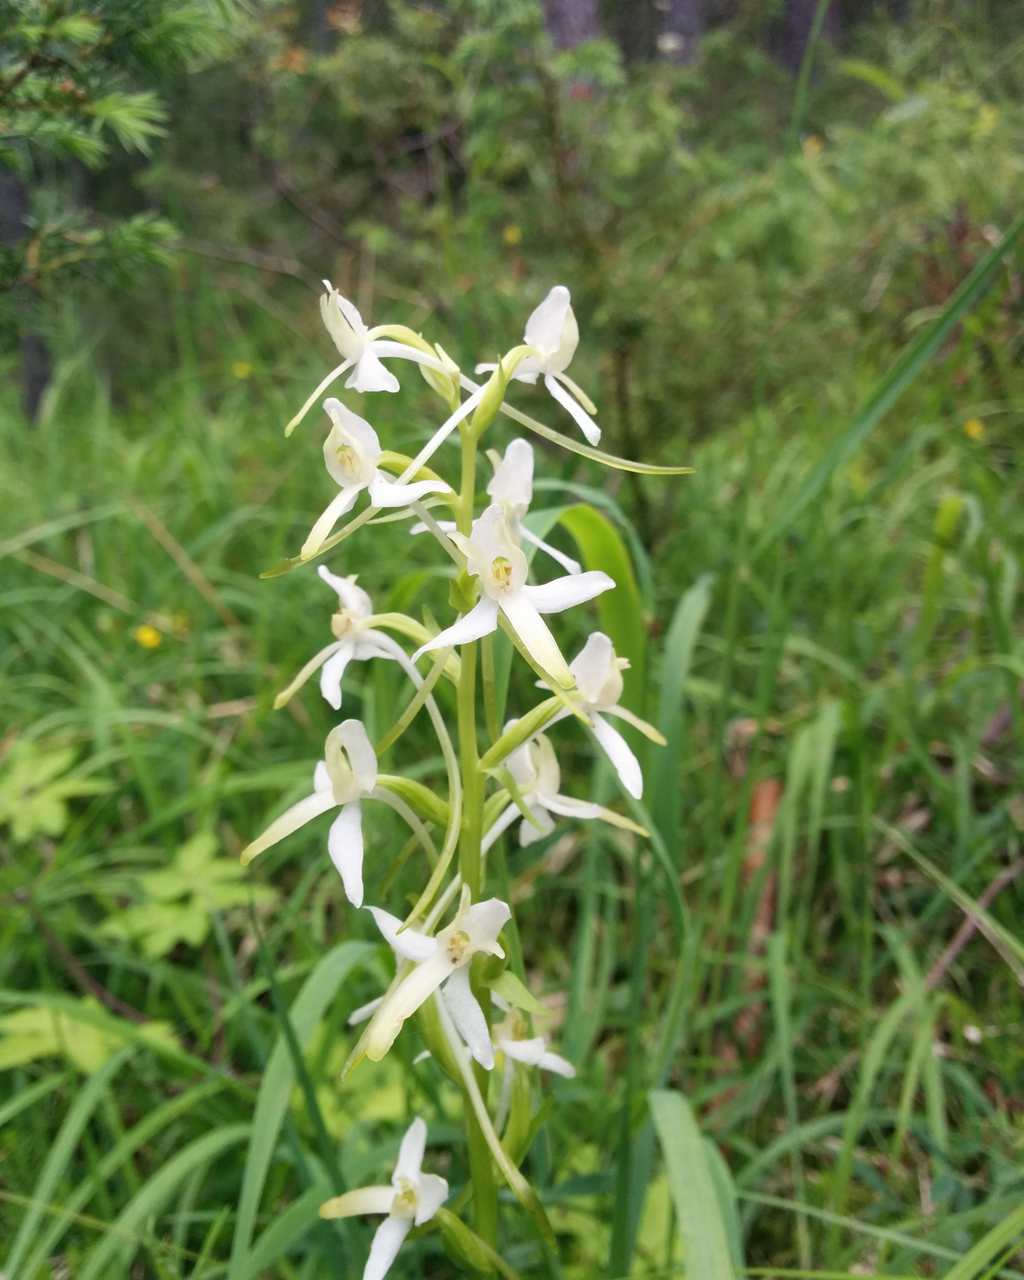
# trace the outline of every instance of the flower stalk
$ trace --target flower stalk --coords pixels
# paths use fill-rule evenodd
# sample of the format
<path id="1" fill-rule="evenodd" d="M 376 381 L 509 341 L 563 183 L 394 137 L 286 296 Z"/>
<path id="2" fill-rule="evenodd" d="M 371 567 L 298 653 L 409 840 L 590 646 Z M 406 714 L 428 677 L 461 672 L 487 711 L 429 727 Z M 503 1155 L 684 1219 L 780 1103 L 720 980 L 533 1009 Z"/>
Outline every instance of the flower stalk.
<path id="1" fill-rule="evenodd" d="M 611 467 L 651 474 L 679 474 L 687 469 L 650 467 L 600 452 L 595 404 L 566 372 L 580 339 L 568 289 L 557 285 L 531 313 L 521 342 L 490 366 L 485 384 L 468 379 L 446 350 L 401 324 L 368 325 L 352 303 L 326 282 L 320 312 L 341 359 L 288 425 L 288 434 L 345 373 L 345 389 L 358 394 L 394 393 L 400 385 L 394 369 L 412 364 L 444 405 L 444 420 L 412 458 L 384 447 L 369 420 L 334 396 L 323 403 L 329 423 L 321 459 L 333 487 L 299 554 L 266 577 L 319 560 L 361 531 L 369 539 L 381 525 L 402 522 L 453 561 L 449 602 L 459 616 L 439 630 L 430 613 L 377 612 L 356 575 L 317 571 L 338 602 L 329 620 L 330 638 L 276 696 L 281 708 L 316 678 L 322 698 L 338 714 L 349 674 L 371 661 L 389 663 L 413 686 L 394 722 L 372 745 L 361 721 L 350 716 L 330 729 L 310 793 L 286 809 L 241 854 L 245 863 L 333 812 L 325 843 L 351 911 L 366 910 L 396 961 L 388 989 L 354 1010 L 348 1024 L 361 1025 L 341 1079 L 364 1060 L 381 1061 L 400 1035 L 424 1037 L 433 1070 L 447 1072 L 462 1089 L 467 1188 L 445 1208 L 446 1178 L 423 1171 L 428 1129 L 417 1117 L 403 1137 L 390 1183 L 341 1192 L 322 1205 L 321 1216 L 381 1215 L 362 1280 L 382 1280 L 413 1227 L 438 1228 L 456 1260 L 476 1257 L 483 1268 L 513 1274 L 500 1260 L 505 1228 L 499 1213 L 498 1175 L 526 1211 L 545 1249 L 555 1241 L 542 1205 L 522 1168 L 534 1127 L 531 1110 L 537 1072 L 572 1080 L 576 1068 L 550 1047 L 547 1027 L 532 1025 L 544 1010 L 524 985 L 519 933 L 508 902 L 488 894 L 487 855 L 498 872 L 489 878 L 509 897 L 503 838 L 518 825 L 519 848 L 544 840 L 564 821 L 599 820 L 631 840 L 646 838 L 645 829 L 619 812 L 564 794 L 556 749 L 546 735 L 562 723 L 585 731 L 609 758 L 627 796 L 642 795 L 641 764 L 607 717 L 618 717 L 657 742 L 658 732 L 620 705 L 623 663 L 603 634 L 594 632 L 570 664 L 547 618 L 583 606 L 616 583 L 533 534 L 523 521 L 533 497 L 534 451 L 523 438 L 488 453 L 494 476 L 481 484 L 480 441 L 503 414 L 549 442 Z M 444 763 L 446 793 L 380 758 L 400 751 L 424 712 Z M 493 638 L 500 628 L 525 666 L 529 701 L 503 727 Z M 567 437 L 508 405 L 505 397 L 515 383 L 541 384 L 589 442 Z M 421 885 L 404 920 L 373 902 L 420 866 Z M 404 846 L 388 851 L 372 840 L 373 814 L 384 806 L 399 816 L 409 834 Z M 457 487 L 433 458 L 456 429 L 461 447 Z M 562 575 L 531 582 L 535 550 Z M 467 1198 L 472 1200 L 473 1230 L 456 1217 Z M 443 706 L 452 694 L 456 732 L 450 734 Z M 368 505 L 351 515 L 365 490 Z"/>

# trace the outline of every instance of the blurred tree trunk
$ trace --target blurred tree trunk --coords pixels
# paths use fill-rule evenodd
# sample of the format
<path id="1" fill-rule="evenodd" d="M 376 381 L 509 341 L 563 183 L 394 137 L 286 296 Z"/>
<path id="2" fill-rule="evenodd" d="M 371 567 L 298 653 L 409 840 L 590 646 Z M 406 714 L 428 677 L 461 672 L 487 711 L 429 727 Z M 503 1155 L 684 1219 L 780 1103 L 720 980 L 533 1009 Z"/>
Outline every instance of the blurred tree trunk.
<path id="1" fill-rule="evenodd" d="M 599 38 L 601 34 L 598 0 L 544 0 L 545 24 L 557 49 L 568 49 L 590 40 Z"/>
<path id="2" fill-rule="evenodd" d="M 781 60 L 795 73 L 799 70 L 807 45 L 819 0 L 787 0 L 782 38 Z M 834 42 L 838 37 L 840 29 L 838 2 L 833 0 L 828 6 L 822 29 L 822 37 Z"/>
<path id="3" fill-rule="evenodd" d="M 34 310 L 34 295 L 29 285 L 17 285 L 14 290 L 16 341 L 19 349 L 21 396 L 24 412 L 30 421 L 36 421 L 41 400 L 51 378 L 51 360 L 48 346 L 44 338 L 34 330 L 31 320 Z M 27 190 L 21 178 L 12 172 L 0 170 L 0 247 L 17 248 L 26 238 L 29 207 Z"/>
<path id="4" fill-rule="evenodd" d="M 659 51 L 668 59 L 682 65 L 688 65 L 695 60 L 705 24 L 704 0 L 666 0 L 661 30 L 658 42 Z"/>

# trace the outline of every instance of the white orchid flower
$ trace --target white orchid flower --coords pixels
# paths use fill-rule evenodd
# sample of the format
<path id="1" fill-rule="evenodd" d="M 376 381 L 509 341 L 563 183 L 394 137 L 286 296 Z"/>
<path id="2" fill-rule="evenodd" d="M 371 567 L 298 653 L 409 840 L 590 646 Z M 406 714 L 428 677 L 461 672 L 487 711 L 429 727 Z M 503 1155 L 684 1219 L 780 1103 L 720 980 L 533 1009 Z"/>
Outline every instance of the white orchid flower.
<path id="1" fill-rule="evenodd" d="M 382 451 L 376 431 L 369 423 L 332 397 L 326 400 L 324 406 L 332 424 L 323 446 L 326 469 L 339 486 L 339 491 L 318 518 L 302 546 L 302 557 L 314 556 L 330 534 L 338 520 L 353 507 L 361 493 L 366 489 L 372 506 L 379 508 L 396 508 L 410 505 L 428 494 L 451 492 L 449 485 L 437 479 L 400 483 L 385 475 L 378 466 Z"/>
<path id="2" fill-rule="evenodd" d="M 328 831 L 328 849 L 332 862 L 340 874 L 346 896 L 357 908 L 363 903 L 363 866 L 362 799 L 371 798 L 390 804 L 416 830 L 421 825 L 399 798 L 377 786 L 378 770 L 377 758 L 364 726 L 358 719 L 347 719 L 330 731 L 326 738 L 324 759 L 316 764 L 313 780 L 313 792 L 284 812 L 255 840 L 242 851 L 241 860 L 246 865 L 260 854 L 320 815 L 334 808 L 341 809 Z"/>
<path id="3" fill-rule="evenodd" d="M 546 1037 L 541 1036 L 528 1039 L 512 1039 L 499 1035 L 496 1039 L 496 1048 L 507 1057 L 524 1064 L 554 1073 L 566 1078 L 574 1078 L 576 1074 L 575 1067 L 565 1058 L 548 1050 L 549 1042 Z"/>
<path id="4" fill-rule="evenodd" d="M 338 608 L 331 618 L 331 630 L 336 639 L 312 657 L 288 685 L 275 698 L 275 709 L 285 705 L 316 671 L 320 671 L 320 691 L 333 710 L 340 710 L 342 699 L 341 682 L 348 663 L 376 658 L 394 658 L 391 639 L 367 624 L 373 613 L 371 597 L 357 585 L 356 575 L 342 577 L 332 573 L 324 566 L 318 566 L 319 577 L 337 593 Z"/>
<path id="5" fill-rule="evenodd" d="M 482 852 L 488 852 L 500 835 L 520 817 L 519 842 L 524 848 L 548 835 L 556 828 L 553 815 L 580 820 L 599 819 L 612 825 L 646 835 L 645 829 L 617 813 L 594 803 L 573 798 L 560 793 L 560 768 L 551 742 L 543 733 L 538 735 L 511 753 L 506 764 L 519 790 L 528 818 L 516 803 L 509 803 L 484 836 L 481 847 Z M 507 731 L 516 721 L 510 721 L 505 727 Z"/>
<path id="6" fill-rule="evenodd" d="M 286 427 L 285 435 L 290 434 L 324 392 L 344 373 L 351 370 L 344 386 L 359 392 L 381 391 L 394 392 L 399 390 L 399 381 L 382 363 L 383 358 L 404 359 L 450 378 L 457 369 L 448 357 L 438 358 L 408 344 L 385 337 L 387 326 L 368 328 L 355 305 L 336 290 L 329 281 L 323 280 L 325 291 L 320 300 L 322 320 L 344 361 L 324 377 Z M 453 412 L 402 477 L 403 481 L 428 459 L 455 426 L 475 408 L 484 394 L 484 387 L 476 391 Z"/>
<path id="7" fill-rule="evenodd" d="M 624 688 L 622 672 L 630 667 L 628 660 L 617 656 L 611 641 L 604 633 L 594 632 L 588 638 L 583 648 L 569 666 L 576 685 L 573 695 L 579 709 L 586 717 L 597 741 L 614 767 L 626 791 L 635 798 L 642 798 L 643 780 L 639 762 L 623 736 L 606 721 L 606 715 L 622 719 L 658 745 L 665 745 L 665 739 L 655 727 L 619 704 Z M 551 724 L 564 718 L 568 712 L 560 711 L 552 719 Z"/>
<path id="8" fill-rule="evenodd" d="M 553 287 L 544 300 L 530 315 L 524 333 L 524 342 L 535 351 L 523 360 L 512 375 L 514 379 L 532 384 L 541 376 L 548 392 L 573 418 L 590 444 L 595 447 L 600 441 L 601 431 L 591 416 L 597 409 L 583 391 L 566 373 L 578 345 L 579 333 L 568 288 L 560 285 Z M 494 364 L 477 365 L 477 373 L 497 368 Z"/>
<path id="9" fill-rule="evenodd" d="M 471 642 L 496 631 L 500 612 L 539 667 L 559 684 L 571 684 L 571 671 L 542 615 L 561 612 L 589 600 L 615 586 L 614 580 L 600 570 L 567 575 L 542 585 L 527 585 L 528 563 L 500 506 L 490 505 L 474 523 L 469 537 L 449 535 L 466 557 L 467 573 L 480 579 L 481 598 L 471 610 L 417 651 L 414 661 L 425 652 Z"/>
<path id="10" fill-rule="evenodd" d="M 346 1192 L 325 1202 L 319 1209 L 320 1218 L 330 1220 L 372 1214 L 387 1215 L 374 1235 L 362 1280 L 383 1280 L 412 1226 L 420 1226 L 432 1219 L 448 1196 L 448 1183 L 442 1176 L 421 1172 L 427 1134 L 426 1123 L 417 1116 L 403 1136 L 390 1186 L 370 1186 Z"/>
<path id="11" fill-rule="evenodd" d="M 400 958 L 415 962 L 412 969 L 378 1005 L 366 1034 L 366 1051 L 371 1060 L 380 1060 L 388 1052 L 404 1023 L 438 988 L 455 1025 L 476 1061 L 488 1071 L 494 1065 L 494 1054 L 486 1019 L 470 987 L 469 964 L 477 953 L 505 957 L 497 937 L 512 915 L 508 905 L 495 897 L 473 905 L 465 888 L 454 921 L 433 937 L 401 926 L 401 920 L 378 908 L 369 908 L 382 934 Z"/>
<path id="12" fill-rule="evenodd" d="M 501 509 L 513 537 L 530 543 L 553 559 L 569 574 L 579 574 L 583 571 L 580 563 L 544 541 L 526 527 L 523 521 L 532 500 L 534 460 L 533 448 L 525 439 L 517 438 L 509 444 L 503 457 L 494 452 L 488 454 L 495 466 L 495 473 L 486 490 L 493 503 Z M 437 521 L 437 527 L 450 536 L 457 528 L 454 521 Z M 427 532 L 427 525 L 418 522 L 409 530 L 414 535 Z"/>

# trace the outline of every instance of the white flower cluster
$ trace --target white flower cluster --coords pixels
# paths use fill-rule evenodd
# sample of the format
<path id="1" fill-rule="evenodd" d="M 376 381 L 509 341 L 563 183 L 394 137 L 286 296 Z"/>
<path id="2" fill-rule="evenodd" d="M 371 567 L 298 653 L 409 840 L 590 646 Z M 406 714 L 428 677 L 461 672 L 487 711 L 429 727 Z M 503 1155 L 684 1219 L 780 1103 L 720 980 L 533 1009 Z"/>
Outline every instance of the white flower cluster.
<path id="1" fill-rule="evenodd" d="M 331 622 L 333 640 L 312 657 L 275 701 L 281 707 L 318 671 L 322 696 L 336 712 L 341 709 L 343 677 L 350 663 L 379 659 L 396 662 L 406 672 L 431 716 L 449 766 L 448 830 L 440 857 L 426 825 L 438 815 L 417 810 L 415 785 L 380 773 L 377 752 L 360 720 L 347 718 L 329 732 L 308 794 L 285 812 L 242 852 L 245 863 L 327 811 L 337 811 L 327 832 L 327 848 L 350 904 L 364 906 L 363 802 L 384 803 L 398 814 L 431 856 L 435 872 L 408 922 L 375 905 L 367 908 L 396 957 L 397 975 L 386 993 L 351 1016 L 367 1023 L 359 1045 L 365 1056 L 377 1061 L 387 1053 L 408 1019 L 435 997 L 453 1055 L 469 1055 L 488 1072 L 502 1056 L 508 1081 L 513 1062 L 571 1077 L 575 1071 L 494 992 L 485 1003 L 506 1010 L 504 1022 L 492 1028 L 470 977 L 475 956 L 506 957 L 498 937 L 512 916 L 508 904 L 494 897 L 474 901 L 463 869 L 442 880 L 457 843 L 469 836 L 479 889 L 486 856 L 496 840 L 518 820 L 522 846 L 551 834 L 558 819 L 598 819 L 643 835 L 643 828 L 610 809 L 561 794 L 558 757 L 543 730 L 570 716 L 588 727 L 630 796 L 642 796 L 641 767 L 623 735 L 608 720 L 617 717 L 657 742 L 660 734 L 621 705 L 624 662 L 603 633 L 594 631 L 570 664 L 545 620 L 616 587 L 607 573 L 590 571 L 534 534 L 524 524 L 533 495 L 534 450 L 525 439 L 513 439 L 494 463 L 486 507 L 476 515 L 473 488 L 458 493 L 425 465 L 457 426 L 474 464 L 478 435 L 501 408 L 508 381 L 538 382 L 571 415 L 592 447 L 600 440 L 592 403 L 566 373 L 580 337 L 567 288 L 556 286 L 530 315 L 522 344 L 496 365 L 476 366 L 492 376 L 482 387 L 465 378 L 446 354 L 401 326 L 367 327 L 355 306 L 326 282 L 321 315 L 342 358 L 289 425 L 289 432 L 333 382 L 347 372 L 346 387 L 358 392 L 395 392 L 400 384 L 384 360 L 413 361 L 451 406 L 450 415 L 413 460 L 383 450 L 375 428 L 334 397 L 323 403 L 330 425 L 322 448 L 326 470 L 338 489 L 303 544 L 299 563 L 313 559 L 340 540 L 333 532 L 365 490 L 369 505 L 357 524 L 385 510 L 418 517 L 410 532 L 432 535 L 456 564 L 464 611 L 436 635 L 407 615 L 376 615 L 370 597 L 355 581 L 319 567 L 320 577 L 338 598 Z M 430 690 L 443 672 L 458 688 L 460 714 L 475 715 L 475 671 L 455 654 L 502 627 L 551 696 L 529 716 L 508 722 L 486 757 L 461 761 L 461 776 L 452 776 L 454 752 Z M 391 1185 L 346 1192 L 321 1207 L 324 1218 L 383 1213 L 363 1280 L 383 1278 L 409 1230 L 433 1218 L 448 1195 L 445 1179 L 421 1172 L 427 1127 L 417 1118 L 403 1139 Z M 545 583 L 530 583 L 530 555 L 541 550 L 565 572 Z M 435 655 L 430 678 L 415 666 L 424 655 Z M 457 518 L 436 520 L 430 511 L 446 504 Z M 411 656 L 390 631 L 418 645 Z M 484 782 L 499 784 L 485 805 Z M 477 806 L 476 823 L 468 809 L 470 790 Z M 453 903 L 456 909 L 447 925 L 437 927 Z"/>

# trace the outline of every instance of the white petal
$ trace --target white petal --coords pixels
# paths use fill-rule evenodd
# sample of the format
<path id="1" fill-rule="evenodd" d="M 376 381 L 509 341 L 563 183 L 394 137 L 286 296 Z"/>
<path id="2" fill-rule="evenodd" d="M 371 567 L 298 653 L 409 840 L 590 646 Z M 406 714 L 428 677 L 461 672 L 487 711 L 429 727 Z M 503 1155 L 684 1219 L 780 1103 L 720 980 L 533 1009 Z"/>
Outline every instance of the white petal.
<path id="1" fill-rule="evenodd" d="M 406 1236 L 413 1226 L 413 1219 L 388 1216 L 378 1228 L 373 1238 L 370 1251 L 363 1273 L 362 1280 L 383 1280 L 391 1266 Z"/>
<path id="2" fill-rule="evenodd" d="M 399 478 L 399 483 L 415 474 L 433 455 L 458 424 L 472 412 L 483 396 L 485 388 L 481 387 L 470 395 L 445 421 L 417 454 Z"/>
<path id="3" fill-rule="evenodd" d="M 594 803 L 556 794 L 545 794 L 542 799 L 543 805 L 553 813 L 566 817 L 580 819 L 591 819 L 598 818 L 602 812 L 602 807 Z"/>
<path id="4" fill-rule="evenodd" d="M 635 798 L 641 798 L 643 791 L 643 780 L 640 766 L 633 752 L 621 734 L 598 715 L 591 715 L 590 720 L 596 738 L 613 765 L 626 791 Z"/>
<path id="5" fill-rule="evenodd" d="M 338 520 L 350 510 L 358 498 L 361 488 L 353 487 L 340 490 L 317 519 L 301 547 L 300 555 L 305 559 L 316 553 L 329 536 Z"/>
<path id="6" fill-rule="evenodd" d="M 347 719 L 339 725 L 338 739 L 345 748 L 350 765 L 360 788 L 365 794 L 372 791 L 377 784 L 378 764 L 376 754 L 362 722 L 357 719 Z"/>
<path id="7" fill-rule="evenodd" d="M 324 409 L 338 433 L 354 446 L 361 459 L 366 459 L 375 463 L 382 452 L 377 432 L 367 420 L 357 414 L 336 398 L 331 397 L 324 401 Z"/>
<path id="8" fill-rule="evenodd" d="M 446 520 L 441 521 L 436 521 L 437 526 L 445 533 L 450 535 L 458 530 L 455 521 Z M 421 522 L 416 522 L 409 530 L 410 534 L 417 535 L 428 532 L 426 525 Z"/>
<path id="9" fill-rule="evenodd" d="M 282 814 L 255 840 L 243 849 L 241 856 L 242 863 L 247 864 L 264 851 L 285 838 L 316 817 L 334 807 L 336 803 L 330 791 L 316 791 L 291 807 Z"/>
<path id="10" fill-rule="evenodd" d="M 438 1175 L 428 1173 L 420 1175 L 418 1189 L 415 1223 L 418 1227 L 432 1218 L 447 1198 L 449 1189 L 447 1181 Z"/>
<path id="11" fill-rule="evenodd" d="M 614 580 L 604 572 L 595 570 L 577 574 L 570 574 L 540 585 L 525 586 L 524 591 L 538 612 L 546 614 L 561 612 L 590 600 L 616 586 Z"/>
<path id="12" fill-rule="evenodd" d="M 600 443 L 601 431 L 598 426 L 582 407 L 556 380 L 551 374 L 546 374 L 544 378 L 544 385 L 555 400 L 568 411 L 583 433 L 588 442 L 595 447 Z"/>
<path id="13" fill-rule="evenodd" d="M 560 769 L 553 745 L 546 734 L 540 733 L 536 737 L 532 745 L 537 781 L 535 789 L 539 797 L 557 794 L 560 783 Z"/>
<path id="14" fill-rule="evenodd" d="M 419 1178 L 426 1143 L 427 1127 L 422 1118 L 416 1116 L 402 1138 L 393 1174 L 393 1184 L 397 1185 L 398 1179 L 405 1179 L 414 1182 Z"/>
<path id="15" fill-rule="evenodd" d="M 525 440 L 520 438 L 512 441 L 506 449 L 503 458 L 487 488 L 487 492 L 494 502 L 517 509 L 520 514 L 528 508 L 532 498 L 533 484 L 534 456 L 532 446 Z"/>
<path id="16" fill-rule="evenodd" d="M 388 392 L 396 392 L 401 388 L 398 379 L 383 364 L 371 348 L 367 347 L 358 360 L 355 367 L 345 383 L 346 387 L 362 393 L 379 391 Z"/>
<path id="17" fill-rule="evenodd" d="M 455 970 L 442 987 L 442 996 L 458 1032 L 469 1048 L 474 1059 L 487 1070 L 492 1070 L 494 1063 L 494 1055 L 486 1020 L 482 1010 L 471 989 L 469 971 L 468 967 Z"/>
<path id="18" fill-rule="evenodd" d="M 566 338 L 571 336 L 571 329 L 575 329 L 575 318 L 571 322 L 570 334 L 566 334 L 571 312 L 571 294 L 565 286 L 559 285 L 552 288 L 546 297 L 531 314 L 525 327 L 524 338 L 526 343 L 552 355 L 560 350 Z M 574 352 L 575 343 L 561 367 L 567 366 Z M 578 329 L 575 336 L 578 343 Z"/>
<path id="19" fill-rule="evenodd" d="M 665 737 L 656 727 L 619 704 L 616 704 L 600 708 L 603 714 L 619 717 L 657 745 L 666 746 Z"/>
<path id="20" fill-rule="evenodd" d="M 333 788 L 326 762 L 322 760 L 317 762 L 314 769 L 313 780 L 314 790 L 317 792 L 325 792 L 330 793 L 333 797 Z"/>
<path id="21" fill-rule="evenodd" d="M 369 909 L 382 935 L 396 953 L 404 959 L 420 962 L 429 959 L 437 951 L 437 944 L 434 938 L 413 929 L 401 929 L 402 921 L 381 908 L 370 906 Z"/>
<path id="22" fill-rule="evenodd" d="M 614 648 L 608 636 L 601 632 L 592 632 L 579 653 L 573 660 L 570 666 L 578 688 L 587 702 L 598 703 L 605 685 L 616 669 Z"/>
<path id="23" fill-rule="evenodd" d="M 549 544 L 533 533 L 524 525 L 520 529 L 520 537 L 544 552 L 570 574 L 581 575 L 583 571 L 581 564 Z"/>
<path id="24" fill-rule="evenodd" d="M 521 847 L 527 847 L 537 841 L 546 837 L 555 829 L 555 823 L 545 808 L 538 804 L 528 804 L 528 808 L 532 821 L 523 820 L 519 830 L 519 840 Z"/>
<path id="25" fill-rule="evenodd" d="M 306 663 L 287 686 L 275 695 L 274 708 L 278 709 L 284 706 L 306 682 L 336 651 L 343 642 L 335 641 L 323 648 Z"/>
<path id="26" fill-rule="evenodd" d="M 547 1041 L 542 1036 L 529 1039 L 521 1040 L 503 1039 L 499 1040 L 498 1045 L 499 1050 L 514 1060 L 533 1066 L 538 1065 L 546 1050 Z"/>
<path id="27" fill-rule="evenodd" d="M 469 613 L 460 617 L 455 623 L 418 649 L 413 655 L 413 662 L 425 653 L 439 649 L 469 643 L 494 632 L 497 627 L 498 605 L 487 597 L 482 597 Z"/>
<path id="28" fill-rule="evenodd" d="M 328 373 L 306 400 L 300 409 L 289 422 L 285 429 L 286 437 L 290 436 L 295 428 L 302 420 L 314 404 L 328 387 L 350 367 L 351 361 L 346 358 L 343 362 Z"/>
<path id="29" fill-rule="evenodd" d="M 558 683 L 567 686 L 571 684 L 572 678 L 568 666 L 553 636 L 529 595 L 530 588 L 525 587 L 517 592 L 510 592 L 501 599 L 500 606 L 511 626 L 530 655 L 543 672 Z"/>
<path id="30" fill-rule="evenodd" d="M 363 878 L 362 874 L 364 847 L 361 823 L 361 806 L 357 800 L 343 806 L 331 825 L 328 835 L 328 848 L 331 859 L 341 877 L 347 899 L 356 907 L 361 907 L 363 900 Z"/>
<path id="31" fill-rule="evenodd" d="M 371 1186 L 352 1190 L 330 1199 L 320 1206 L 319 1215 L 325 1219 L 336 1219 L 367 1214 L 389 1214 L 396 1190 L 391 1186 Z"/>
<path id="32" fill-rule="evenodd" d="M 360 618 L 364 618 L 372 615 L 372 602 L 369 594 L 357 585 L 355 575 L 343 576 L 334 574 L 324 565 L 319 565 L 317 571 L 319 577 L 336 592 L 341 607 Z"/>
<path id="33" fill-rule="evenodd" d="M 380 996 L 356 1008 L 349 1016 L 347 1020 L 347 1025 L 352 1026 L 358 1025 L 366 1021 L 373 1015 L 383 1002 L 384 997 Z"/>
<path id="34" fill-rule="evenodd" d="M 485 835 L 481 844 L 481 853 L 487 853 L 496 841 L 512 824 L 520 812 L 516 804 L 512 803 L 504 810 Z"/>
<path id="35" fill-rule="evenodd" d="M 449 492 L 451 487 L 441 481 L 426 480 L 402 484 L 384 479 L 379 473 L 370 486 L 370 497 L 373 504 L 380 508 L 396 508 L 409 505 L 427 495 Z"/>
<path id="36" fill-rule="evenodd" d="M 553 1072 L 567 1078 L 575 1078 L 576 1070 L 572 1063 L 560 1055 L 550 1052 L 545 1052 L 539 1060 L 538 1065 L 541 1069 Z"/>
<path id="37" fill-rule="evenodd" d="M 433 955 L 417 965 L 385 1000 L 375 1015 L 366 1033 L 366 1052 L 371 1061 L 380 1061 L 391 1047 L 405 1022 L 440 986 L 453 970 L 453 964 L 446 951 L 435 947 Z"/>
<path id="38" fill-rule="evenodd" d="M 354 648 L 350 639 L 338 643 L 337 652 L 324 664 L 320 678 L 320 690 L 323 697 L 335 711 L 339 710 L 342 703 L 341 682 L 347 666 L 354 656 Z"/>
<path id="39" fill-rule="evenodd" d="M 505 953 L 497 942 L 497 938 L 503 927 L 511 919 L 511 911 L 507 903 L 495 898 L 471 905 L 460 918 L 460 926 L 468 935 L 474 951 L 483 951 L 503 959 Z"/>

